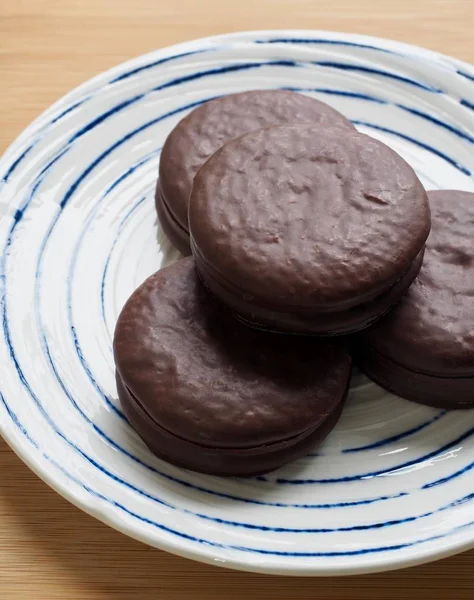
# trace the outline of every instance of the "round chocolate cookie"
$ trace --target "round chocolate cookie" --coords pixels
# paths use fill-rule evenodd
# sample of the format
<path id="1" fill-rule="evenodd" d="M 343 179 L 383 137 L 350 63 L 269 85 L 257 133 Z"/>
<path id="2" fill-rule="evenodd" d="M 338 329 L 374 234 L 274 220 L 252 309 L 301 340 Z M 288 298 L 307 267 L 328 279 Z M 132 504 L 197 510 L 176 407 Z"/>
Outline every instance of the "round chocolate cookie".
<path id="1" fill-rule="evenodd" d="M 353 129 L 352 124 L 338 112 L 326 104 L 308 96 L 287 90 L 256 90 L 220 97 L 201 105 L 179 122 L 169 135 L 162 149 L 159 170 L 159 183 L 155 195 L 157 211 L 164 230 L 174 245 L 185 255 L 190 254 L 188 224 L 188 202 L 195 174 L 211 155 L 224 144 L 246 133 L 260 128 L 278 124 L 312 122 L 323 126 L 336 125 Z"/>
<path id="2" fill-rule="evenodd" d="M 254 326 L 282 332 L 324 335 L 351 333 L 368 326 L 398 302 L 416 276 L 422 264 L 423 248 L 430 229 L 430 211 L 425 190 L 411 167 L 396 153 L 380 141 L 346 128 L 321 128 L 311 125 L 270 127 L 249 133 L 225 145 L 212 156 L 196 175 L 190 201 L 189 220 L 192 248 L 200 276 L 216 298 L 228 305 L 237 316 Z"/>
<path id="3" fill-rule="evenodd" d="M 434 191 L 428 193 L 432 215 L 432 229 L 426 245 L 425 259 L 419 275 L 407 294 L 392 312 L 360 336 L 358 347 L 360 366 L 372 379 L 388 390 L 402 397 L 428 405 L 445 408 L 467 408 L 474 406 L 474 194 L 460 191 Z"/>
<path id="4" fill-rule="evenodd" d="M 128 300 L 118 320 L 114 341 L 118 393 L 124 410 L 133 426 L 156 455 L 179 466 L 216 475 L 251 475 L 267 472 L 306 453 L 328 434 L 338 419 L 348 388 L 351 360 L 344 345 L 335 341 L 326 342 L 256 331 L 239 323 L 223 310 L 205 290 L 199 280 L 192 259 L 187 258 L 154 274 Z"/>

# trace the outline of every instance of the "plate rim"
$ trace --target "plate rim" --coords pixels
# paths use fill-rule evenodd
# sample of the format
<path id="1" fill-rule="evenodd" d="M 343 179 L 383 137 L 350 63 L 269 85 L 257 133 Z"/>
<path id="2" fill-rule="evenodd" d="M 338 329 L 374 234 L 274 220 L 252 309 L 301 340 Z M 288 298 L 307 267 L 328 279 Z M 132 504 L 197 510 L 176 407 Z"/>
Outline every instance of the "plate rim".
<path id="1" fill-rule="evenodd" d="M 0 422 L 0 434 L 7 444 L 29 469 L 57 493 L 79 509 L 125 535 L 151 546 L 191 560 L 242 571 L 281 575 L 304 576 L 326 576 L 364 574 L 389 571 L 423 564 L 458 554 L 474 547 L 474 532 L 466 539 L 457 539 L 462 536 L 453 534 L 443 546 L 430 549 L 405 557 L 393 553 L 388 557 L 372 557 L 371 564 L 357 566 L 356 562 L 350 564 L 336 563 L 332 566 L 312 564 L 290 565 L 273 565 L 265 559 L 255 563 L 236 556 L 229 558 L 213 557 L 174 537 L 171 541 L 151 538 L 124 520 L 113 510 L 103 510 L 99 499 L 80 493 L 77 488 L 71 488 L 57 470 L 45 467 L 41 449 L 33 451 L 10 423 Z M 473 73 L 474 65 L 442 53 L 415 45 L 379 37 L 347 32 L 311 29 L 266 29 L 260 30 L 248 30 L 207 36 L 162 47 L 129 59 L 101 72 L 68 91 L 31 121 L 7 147 L 0 157 L 0 172 L 21 149 L 23 144 L 35 134 L 45 119 L 87 88 L 111 78 L 123 70 L 138 66 L 148 59 L 155 59 L 178 52 L 186 52 L 192 49 L 239 41 L 244 43 L 258 36 L 283 38 L 321 36 L 379 47 L 426 59 L 443 67 L 443 63 L 469 74 Z"/>

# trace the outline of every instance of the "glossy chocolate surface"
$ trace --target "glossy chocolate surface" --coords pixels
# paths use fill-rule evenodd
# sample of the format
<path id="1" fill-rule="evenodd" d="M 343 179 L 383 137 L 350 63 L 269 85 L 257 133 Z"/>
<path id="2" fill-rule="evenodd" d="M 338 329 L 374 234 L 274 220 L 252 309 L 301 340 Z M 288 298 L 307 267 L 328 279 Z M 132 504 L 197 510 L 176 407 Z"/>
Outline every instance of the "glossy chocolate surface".
<path id="1" fill-rule="evenodd" d="M 422 249 L 430 229 L 430 215 L 426 192 L 413 170 L 400 156 L 378 140 L 351 130 L 340 128 L 322 129 L 312 125 L 273 127 L 253 132 L 225 145 L 202 167 L 196 176 L 191 197 L 189 216 L 192 247 L 202 278 L 222 301 L 216 286 L 224 287 L 235 299 L 232 309 L 239 313 L 238 303 L 246 303 L 246 316 L 254 309 L 260 325 L 267 325 L 262 319 L 266 310 L 275 313 L 338 313 L 372 301 L 388 291 L 407 273 Z M 283 315 L 282 326 L 288 325 Z"/>
<path id="2" fill-rule="evenodd" d="M 419 275 L 405 297 L 388 315 L 361 335 L 358 345 L 359 362 L 364 371 L 383 387 L 405 398 L 434 406 L 446 408 L 466 408 L 474 405 L 474 194 L 460 191 L 434 191 L 428 193 L 432 215 L 432 230 L 427 242 L 424 263 Z"/>
<path id="3" fill-rule="evenodd" d="M 276 124 L 312 122 L 324 126 L 335 125 L 353 129 L 352 124 L 342 115 L 328 105 L 308 96 L 287 90 L 253 90 L 246 92 L 226 95 L 210 101 L 195 109 L 177 124 L 166 140 L 161 154 L 159 173 L 162 197 L 170 213 L 181 227 L 188 231 L 188 202 L 195 174 L 211 155 L 224 144 L 250 131 Z M 159 206 L 160 199 L 157 194 L 156 201 Z"/>
<path id="4" fill-rule="evenodd" d="M 309 434 L 335 410 L 344 397 L 350 373 L 350 358 L 343 344 L 330 341 L 324 343 L 312 339 L 278 335 L 253 330 L 237 322 L 214 301 L 199 282 L 192 259 L 188 258 L 158 272 L 147 280 L 130 298 L 119 317 L 114 340 L 114 351 L 117 369 L 124 384 L 141 405 L 151 420 L 167 431 L 192 443 L 213 448 L 248 448 L 277 443 L 297 436 Z"/>

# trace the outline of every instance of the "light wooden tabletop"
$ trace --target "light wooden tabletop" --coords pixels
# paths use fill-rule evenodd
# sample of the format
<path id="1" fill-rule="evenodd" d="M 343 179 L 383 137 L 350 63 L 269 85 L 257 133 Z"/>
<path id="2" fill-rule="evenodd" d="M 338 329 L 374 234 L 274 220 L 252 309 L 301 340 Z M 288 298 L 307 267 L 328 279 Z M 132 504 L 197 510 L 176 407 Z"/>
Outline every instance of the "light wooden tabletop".
<path id="1" fill-rule="evenodd" d="M 472 41 L 474 0 L 268 0 L 240 0 L 233 2 L 214 0 L 0 0 L 0 153 L 35 116 L 71 88 L 99 72 L 129 58 L 165 45 L 212 34 L 249 29 L 300 28 L 329 29 L 382 36 L 425 46 L 474 63 L 474 45 Z M 296 579 L 232 572 L 188 561 L 142 545 L 109 528 L 83 513 L 57 495 L 24 466 L 4 442 L 0 440 L 0 599 L 5 600 L 119 600 L 250 599 L 398 600 L 404 598 L 423 600 L 461 600 L 474 598 L 473 551 L 444 561 L 395 573 L 335 579 Z"/>

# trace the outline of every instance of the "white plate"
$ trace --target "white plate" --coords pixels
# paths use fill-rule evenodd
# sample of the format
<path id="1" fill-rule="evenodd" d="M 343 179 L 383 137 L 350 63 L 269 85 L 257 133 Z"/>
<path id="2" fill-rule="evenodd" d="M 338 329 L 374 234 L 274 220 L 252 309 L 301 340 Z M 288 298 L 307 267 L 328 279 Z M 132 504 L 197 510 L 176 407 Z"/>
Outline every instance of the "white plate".
<path id="1" fill-rule="evenodd" d="M 474 462 L 474 413 L 433 410 L 392 397 L 361 376 L 354 376 L 351 397 L 339 425 L 324 445 L 311 456 L 264 477 L 249 479 L 219 479 L 178 469 L 155 458 L 128 425 L 117 402 L 111 341 L 116 316 L 127 297 L 145 277 L 176 256 L 156 223 L 153 196 L 160 148 L 167 133 L 194 105 L 218 95 L 245 89 L 287 87 L 321 98 L 348 116 L 360 129 L 385 141 L 410 161 L 428 188 L 452 187 L 474 191 L 473 68 L 458 61 L 411 46 L 353 35 L 310 31 L 269 31 L 236 34 L 195 41 L 152 53 L 115 68 L 71 92 L 30 125 L 0 160 L 0 280 L 2 288 L 0 343 L 0 414 L 2 435 L 25 462 L 52 487 L 82 509 L 123 532 L 149 544 L 193 559 L 240 569 L 286 574 L 319 575 L 380 571 L 436 559 L 474 546 L 474 496 L 472 482 Z"/>

